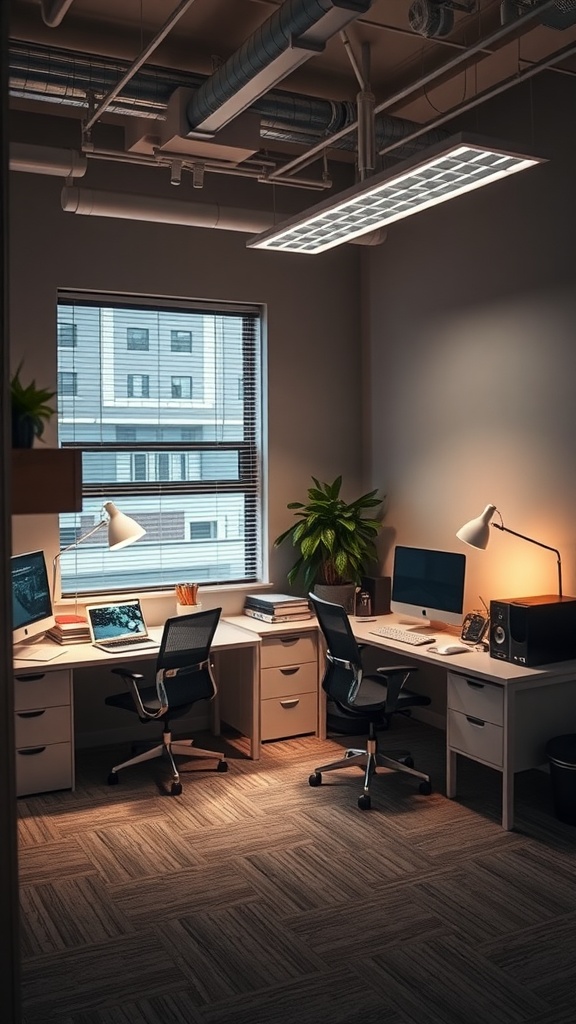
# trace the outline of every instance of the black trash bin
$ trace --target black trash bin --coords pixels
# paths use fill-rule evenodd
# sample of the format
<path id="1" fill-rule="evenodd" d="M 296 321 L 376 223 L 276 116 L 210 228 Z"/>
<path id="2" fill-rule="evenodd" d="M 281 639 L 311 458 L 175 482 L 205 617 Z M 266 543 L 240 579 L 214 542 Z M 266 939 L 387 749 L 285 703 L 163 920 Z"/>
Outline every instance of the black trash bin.
<path id="1" fill-rule="evenodd" d="M 567 734 L 551 739 L 546 746 L 546 755 L 549 761 L 554 809 L 557 818 L 564 823 L 576 826 L 576 734 Z"/>

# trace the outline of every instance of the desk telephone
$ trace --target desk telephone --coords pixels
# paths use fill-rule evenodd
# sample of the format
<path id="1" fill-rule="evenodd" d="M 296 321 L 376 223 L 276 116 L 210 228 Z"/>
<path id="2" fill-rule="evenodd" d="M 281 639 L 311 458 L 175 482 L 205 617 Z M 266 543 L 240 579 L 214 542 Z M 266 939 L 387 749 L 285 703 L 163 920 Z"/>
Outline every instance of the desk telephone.
<path id="1" fill-rule="evenodd" d="M 478 644 L 482 642 L 489 625 L 489 617 L 479 612 L 471 612 L 466 615 L 463 622 L 460 639 L 465 642 L 472 644 Z"/>

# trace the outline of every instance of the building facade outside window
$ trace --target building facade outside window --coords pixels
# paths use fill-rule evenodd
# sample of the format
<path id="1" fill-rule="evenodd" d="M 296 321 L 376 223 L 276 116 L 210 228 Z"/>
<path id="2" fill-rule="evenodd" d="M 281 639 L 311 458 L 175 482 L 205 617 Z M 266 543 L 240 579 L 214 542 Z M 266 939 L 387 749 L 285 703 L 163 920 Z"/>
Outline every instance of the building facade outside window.
<path id="1" fill-rule="evenodd" d="M 127 350 L 132 351 L 149 351 L 149 330 L 145 328 L 141 328 L 127 327 Z"/>
<path id="2" fill-rule="evenodd" d="M 263 573 L 263 453 L 262 310 L 259 306 L 146 298 L 86 295 L 63 290 L 58 300 L 58 325 L 70 325 L 77 344 L 58 346 L 58 417 L 60 445 L 81 448 L 83 471 L 83 512 L 77 515 L 69 513 L 60 516 L 60 545 L 85 535 L 101 520 L 103 502 L 110 500 L 144 527 L 146 535 L 135 544 L 110 552 L 104 528 L 60 558 L 63 595 L 173 589 L 176 582 L 193 579 L 201 585 L 259 581 Z M 148 348 L 138 348 L 137 363 L 128 344 L 143 344 L 146 339 Z"/>
<path id="3" fill-rule="evenodd" d="M 77 328 L 75 324 L 63 322 L 58 324 L 58 346 L 65 347 L 75 347 L 77 343 Z"/>

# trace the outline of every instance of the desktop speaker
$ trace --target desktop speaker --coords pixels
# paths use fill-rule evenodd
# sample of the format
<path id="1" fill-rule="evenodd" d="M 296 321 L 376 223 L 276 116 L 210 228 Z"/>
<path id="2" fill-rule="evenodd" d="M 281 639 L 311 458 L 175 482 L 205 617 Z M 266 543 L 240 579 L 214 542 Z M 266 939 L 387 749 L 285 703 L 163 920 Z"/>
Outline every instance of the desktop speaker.
<path id="1" fill-rule="evenodd" d="M 361 590 L 369 593 L 371 601 L 371 611 L 372 615 L 381 615 L 390 613 L 391 583 L 391 577 L 377 577 L 361 576 Z"/>
<path id="2" fill-rule="evenodd" d="M 525 666 L 532 666 L 576 658 L 576 598 L 551 595 L 490 601 L 490 612 L 489 653 L 491 657 Z"/>

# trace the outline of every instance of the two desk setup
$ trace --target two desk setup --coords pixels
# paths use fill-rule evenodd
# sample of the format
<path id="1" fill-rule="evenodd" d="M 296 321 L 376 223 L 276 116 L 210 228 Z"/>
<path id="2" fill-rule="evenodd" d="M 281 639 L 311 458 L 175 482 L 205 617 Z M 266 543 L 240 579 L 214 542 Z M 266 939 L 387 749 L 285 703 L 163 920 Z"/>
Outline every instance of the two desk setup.
<path id="1" fill-rule="evenodd" d="M 476 650 L 447 657 L 374 634 L 379 624 L 393 624 L 397 617 L 388 614 L 371 623 L 351 618 L 352 629 L 358 641 L 420 666 L 444 664 L 447 672 L 447 797 L 456 797 L 458 754 L 496 769 L 502 775 L 502 827 L 509 831 L 514 825 L 514 773 L 545 764 L 544 744 L 555 735 L 576 730 L 576 660 L 529 669 L 498 660 Z M 213 643 L 219 718 L 250 740 L 249 757 L 259 759 L 261 742 L 309 733 L 324 739 L 326 732 L 325 700 L 321 687 L 323 656 L 316 619 L 270 625 L 241 615 L 221 619 Z M 73 673 L 78 669 L 101 666 L 104 670 L 126 661 L 126 655 L 109 655 L 88 644 L 72 645 L 48 663 L 14 660 L 18 795 L 74 787 Z M 154 660 L 155 650 L 130 656 L 130 662 Z M 453 636 L 435 633 L 439 643 L 453 641 Z M 150 629 L 151 636 L 159 640 L 162 628 Z M 239 657 L 225 657 L 231 651 Z"/>

